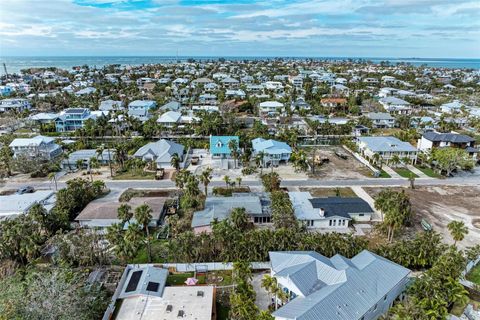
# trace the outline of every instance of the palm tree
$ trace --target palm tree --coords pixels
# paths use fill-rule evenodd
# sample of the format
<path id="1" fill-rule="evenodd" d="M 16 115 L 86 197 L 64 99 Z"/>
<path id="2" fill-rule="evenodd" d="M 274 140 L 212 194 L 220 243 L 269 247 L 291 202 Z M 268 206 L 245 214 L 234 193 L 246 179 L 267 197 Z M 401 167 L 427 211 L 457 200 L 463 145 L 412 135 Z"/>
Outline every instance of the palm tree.
<path id="1" fill-rule="evenodd" d="M 447 226 L 448 230 L 449 230 L 451 235 L 454 240 L 454 245 L 456 246 L 457 241 L 462 241 L 464 238 L 468 233 L 468 229 L 463 221 L 451 221 Z"/>
<path id="2" fill-rule="evenodd" d="M 180 165 L 181 161 L 179 155 L 176 153 L 172 155 L 170 163 L 171 163 L 172 167 L 174 167 L 177 172 L 178 173 L 180 169 Z"/>
<path id="3" fill-rule="evenodd" d="M 211 181 L 212 177 L 212 173 L 213 169 L 209 167 L 202 171 L 202 172 L 200 176 L 199 177 L 200 181 L 204 186 L 205 189 L 204 190 L 205 196 L 207 196 L 208 188 L 208 186 Z"/>
<path id="4" fill-rule="evenodd" d="M 230 219 L 235 228 L 240 230 L 244 230 L 247 228 L 249 221 L 245 208 L 235 208 L 231 210 Z"/>
<path id="5" fill-rule="evenodd" d="M 240 177 L 238 177 L 234 180 L 236 180 L 238 187 L 240 187 L 242 182 L 242 178 Z"/>
<path id="6" fill-rule="evenodd" d="M 400 159 L 398 155 L 395 154 L 390 160 L 390 164 L 394 166 L 394 167 L 400 163 Z"/>
<path id="7" fill-rule="evenodd" d="M 231 154 L 234 159 L 234 168 L 238 167 L 237 166 L 237 160 L 239 156 L 238 147 L 238 142 L 235 140 L 230 140 L 228 143 L 228 147 L 230 150 Z"/>
<path id="8" fill-rule="evenodd" d="M 152 219 L 152 210 L 147 204 L 143 204 L 135 209 L 135 220 L 141 225 L 142 225 L 146 233 L 147 238 L 148 254 L 149 262 L 151 262 L 151 250 L 150 237 L 148 225 Z"/>
<path id="9" fill-rule="evenodd" d="M 78 159 L 76 162 L 76 166 L 78 170 L 82 170 L 83 166 L 84 166 L 84 162 L 83 159 Z"/>
<path id="10" fill-rule="evenodd" d="M 226 174 L 223 178 L 223 179 L 226 184 L 227 188 L 230 186 L 230 177 L 227 175 Z"/>
<path id="11" fill-rule="evenodd" d="M 268 292 L 272 295 L 271 299 L 274 299 L 275 307 L 275 311 L 277 308 L 277 300 L 273 290 L 277 285 L 277 279 L 267 274 L 265 274 L 262 279 L 261 282 L 261 286 Z"/>
<path id="12" fill-rule="evenodd" d="M 55 190 L 58 191 L 58 187 L 57 183 L 56 172 L 52 172 L 48 174 L 48 177 L 51 182 L 53 180 L 55 184 Z"/>
<path id="13" fill-rule="evenodd" d="M 133 217 L 133 213 L 131 210 L 131 206 L 126 203 L 123 203 L 118 207 L 117 212 L 118 217 L 122 222 L 123 226 L 126 222 L 129 222 Z"/>
<path id="14" fill-rule="evenodd" d="M 263 175 L 264 159 L 264 158 L 266 154 L 264 151 L 259 151 L 261 152 L 258 152 L 255 159 L 258 168 L 259 166 L 261 170 L 260 175 L 261 176 Z"/>

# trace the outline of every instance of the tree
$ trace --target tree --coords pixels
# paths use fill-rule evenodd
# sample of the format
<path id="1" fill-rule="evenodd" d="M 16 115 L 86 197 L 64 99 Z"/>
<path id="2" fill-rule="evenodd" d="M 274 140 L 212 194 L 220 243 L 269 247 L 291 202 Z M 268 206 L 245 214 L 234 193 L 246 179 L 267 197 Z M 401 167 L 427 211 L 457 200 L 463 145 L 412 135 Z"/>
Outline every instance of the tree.
<path id="1" fill-rule="evenodd" d="M 4 146 L 0 148 L 0 169 L 4 169 L 3 170 L 8 178 L 10 176 L 12 175 L 12 152 L 8 145 L 4 145 Z"/>
<path id="2" fill-rule="evenodd" d="M 249 226 L 249 219 L 247 214 L 245 208 L 235 208 L 231 211 L 229 220 L 230 220 L 235 228 L 239 230 L 246 230 Z"/>
<path id="3" fill-rule="evenodd" d="M 238 167 L 237 166 L 237 160 L 239 156 L 238 143 L 238 141 L 233 139 L 228 142 L 228 147 L 232 156 L 234 159 L 234 168 Z"/>
<path id="4" fill-rule="evenodd" d="M 230 186 L 230 181 L 231 181 L 229 176 L 227 175 L 226 174 L 223 178 L 223 179 L 226 184 L 227 188 Z"/>
<path id="5" fill-rule="evenodd" d="M 240 177 L 238 177 L 235 179 L 238 186 L 239 187 L 240 187 L 242 182 L 242 178 Z"/>
<path id="6" fill-rule="evenodd" d="M 440 173 L 444 173 L 446 176 L 450 176 L 452 172 L 458 168 L 465 170 L 470 170 L 475 166 L 474 161 L 465 150 L 457 148 L 448 147 L 446 148 L 434 148 L 431 153 L 431 160 Z"/>
<path id="7" fill-rule="evenodd" d="M 258 168 L 259 166 L 261 170 L 260 172 L 260 176 L 264 175 L 263 174 L 263 168 L 265 165 L 264 159 L 266 154 L 264 151 L 259 151 L 261 152 L 258 152 L 255 158 L 255 161 Z"/>
<path id="8" fill-rule="evenodd" d="M 462 241 L 464 238 L 468 233 L 468 229 L 463 221 L 451 221 L 447 226 L 448 230 L 449 230 L 451 235 L 454 240 L 455 247 L 458 241 Z"/>
<path id="9" fill-rule="evenodd" d="M 302 150 L 298 150 L 300 151 L 294 152 L 292 153 L 290 159 L 296 171 L 307 171 L 308 169 L 308 164 L 307 157 L 304 151 Z"/>
<path id="10" fill-rule="evenodd" d="M 395 231 L 399 229 L 410 221 L 411 217 L 411 206 L 408 195 L 404 191 L 396 192 L 388 188 L 386 190 L 382 190 L 375 199 L 375 208 L 381 211 L 383 216 L 382 219 L 383 220 L 382 225 L 387 228 L 387 240 L 392 243 Z"/>
<path id="11" fill-rule="evenodd" d="M 49 180 L 52 181 L 53 179 L 55 186 L 55 190 L 58 191 L 58 187 L 57 183 L 56 172 L 50 172 L 48 175 Z"/>
<path id="12" fill-rule="evenodd" d="M 205 189 L 204 190 L 205 196 L 207 196 L 208 188 L 209 183 L 211 182 L 213 169 L 209 167 L 202 171 L 202 172 L 199 177 L 200 181 L 204 186 Z"/>
<path id="13" fill-rule="evenodd" d="M 152 219 L 152 210 L 147 204 L 143 204 L 135 209 L 135 220 L 141 225 L 142 225 L 146 233 L 147 240 L 148 254 L 148 261 L 150 264 L 151 260 L 151 247 L 149 230 L 148 226 L 150 223 Z"/>
<path id="14" fill-rule="evenodd" d="M 272 172 L 265 174 L 261 175 L 261 178 L 263 186 L 266 192 L 270 192 L 281 189 L 280 188 L 281 180 L 277 172 Z"/>
<path id="15" fill-rule="evenodd" d="M 276 229 L 285 228 L 296 229 L 297 223 L 295 216 L 293 207 L 288 195 L 282 191 L 272 191 L 270 196 L 271 200 L 272 219 L 274 225 Z"/>
<path id="16" fill-rule="evenodd" d="M 123 225 L 128 222 L 133 218 L 133 213 L 131 209 L 131 206 L 126 203 L 123 203 L 118 207 L 117 212 L 118 218 L 121 220 Z"/>
<path id="17" fill-rule="evenodd" d="M 172 166 L 177 172 L 178 173 L 180 169 L 180 166 L 181 162 L 180 157 L 177 153 L 175 153 L 171 156 L 171 160 L 170 162 Z"/>

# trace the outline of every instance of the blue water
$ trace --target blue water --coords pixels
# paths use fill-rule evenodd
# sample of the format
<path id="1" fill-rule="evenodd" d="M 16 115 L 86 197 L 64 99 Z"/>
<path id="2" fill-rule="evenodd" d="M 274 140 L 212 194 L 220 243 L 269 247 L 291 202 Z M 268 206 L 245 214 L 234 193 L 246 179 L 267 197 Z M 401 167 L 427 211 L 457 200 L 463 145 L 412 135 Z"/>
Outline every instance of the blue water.
<path id="1" fill-rule="evenodd" d="M 172 63 L 177 61 L 177 58 L 172 56 L 74 56 L 62 57 L 0 57 L 0 63 L 5 63 L 9 73 L 17 73 L 26 68 L 37 67 L 56 67 L 69 70 L 75 66 L 86 65 L 100 67 L 111 64 L 130 65 L 154 64 L 159 63 Z M 480 69 L 480 59 L 416 58 L 368 58 L 334 57 L 312 57 L 311 59 L 332 61 L 353 60 L 367 60 L 375 63 L 379 63 L 383 61 L 388 61 L 392 64 L 403 63 L 407 63 L 416 66 L 425 65 L 431 67 L 445 68 Z M 251 60 L 272 59 L 275 57 L 224 57 L 229 60 Z M 190 58 L 197 60 L 214 60 L 220 57 L 179 57 L 178 60 L 184 61 Z M 306 57 L 293 57 L 289 59 L 306 59 Z M 0 71 L 4 75 L 3 65 Z M 288 59 L 286 56 L 282 58 Z"/>

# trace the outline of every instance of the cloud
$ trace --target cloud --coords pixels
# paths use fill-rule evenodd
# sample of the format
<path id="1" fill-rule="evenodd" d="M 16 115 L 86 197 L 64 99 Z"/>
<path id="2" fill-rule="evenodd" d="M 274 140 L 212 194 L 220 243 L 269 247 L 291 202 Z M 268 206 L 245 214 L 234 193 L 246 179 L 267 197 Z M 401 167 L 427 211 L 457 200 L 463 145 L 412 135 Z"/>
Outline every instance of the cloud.
<path id="1" fill-rule="evenodd" d="M 337 56 L 374 55 L 415 56 L 464 55 L 478 56 L 480 51 L 479 21 L 480 17 L 480 2 L 470 0 L 340 0 L 257 0 L 224 1 L 216 0 L 55 0 L 48 1 L 30 0 L 1 0 L 0 15 L 0 55 L 19 55 L 27 53 L 34 55 L 66 54 L 71 55 L 121 54 L 132 55 L 152 54 L 161 55 L 174 54 L 177 49 L 189 55 L 311 55 L 333 54 Z"/>

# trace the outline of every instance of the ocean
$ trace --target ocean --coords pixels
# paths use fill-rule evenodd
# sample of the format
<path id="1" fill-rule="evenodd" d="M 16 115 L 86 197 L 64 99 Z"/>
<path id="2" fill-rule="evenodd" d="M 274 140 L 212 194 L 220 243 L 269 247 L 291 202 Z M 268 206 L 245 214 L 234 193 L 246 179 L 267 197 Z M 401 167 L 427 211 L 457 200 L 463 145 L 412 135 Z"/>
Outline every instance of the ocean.
<path id="1" fill-rule="evenodd" d="M 18 73 L 20 70 L 32 67 L 56 67 L 69 70 L 75 66 L 86 65 L 100 67 L 111 64 L 129 65 L 136 66 L 134 65 L 165 63 L 173 63 L 178 60 L 183 61 L 190 59 L 201 60 L 201 61 L 218 59 L 222 57 L 193 56 L 189 57 L 184 56 L 180 57 L 168 56 L 67 56 L 63 57 L 59 56 L 51 57 L 16 57 L 11 56 L 7 57 L 0 57 L 0 74 L 4 74 L 3 62 L 5 63 L 8 73 Z M 461 59 L 439 58 L 399 58 L 337 57 L 313 57 L 311 59 L 334 61 L 349 60 L 367 60 L 376 63 L 387 61 L 392 64 L 403 63 L 407 63 L 416 66 L 425 65 L 431 67 L 473 69 L 480 69 L 480 59 Z M 228 60 L 250 60 L 273 59 L 275 57 L 242 57 L 224 57 Z M 307 57 L 281 57 L 287 59 L 307 59 Z"/>

